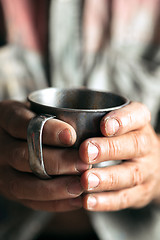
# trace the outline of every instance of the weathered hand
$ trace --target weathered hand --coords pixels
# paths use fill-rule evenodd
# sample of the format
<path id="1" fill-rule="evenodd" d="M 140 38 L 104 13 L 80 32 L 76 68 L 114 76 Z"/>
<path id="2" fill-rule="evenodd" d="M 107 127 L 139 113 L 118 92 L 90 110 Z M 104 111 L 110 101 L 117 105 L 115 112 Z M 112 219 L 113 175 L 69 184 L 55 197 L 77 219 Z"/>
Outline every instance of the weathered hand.
<path id="1" fill-rule="evenodd" d="M 160 140 L 150 125 L 150 114 L 146 107 L 139 103 L 134 102 L 123 108 L 109 113 L 101 122 L 101 131 L 105 137 L 88 139 L 80 145 L 80 155 L 82 160 L 86 163 L 94 164 L 102 161 L 115 160 L 124 160 L 121 164 L 104 168 L 93 168 L 83 173 L 81 180 L 82 185 L 88 193 L 84 196 L 83 203 L 85 209 L 93 211 L 114 211 L 132 207 L 133 208 L 139 208 L 144 206 L 153 201 L 160 202 Z"/>
<path id="2" fill-rule="evenodd" d="M 0 123 L 0 193 L 6 197 L 20 202 L 25 205 L 34 209 L 52 211 L 66 211 L 75 209 L 82 206 L 80 196 L 83 191 L 80 182 L 80 178 L 79 174 L 89 168 L 89 165 L 82 162 L 79 157 L 78 151 L 68 147 L 72 146 L 76 139 L 76 134 L 74 129 L 70 125 L 55 119 L 47 121 L 44 127 L 43 134 L 43 141 L 44 145 L 43 148 L 44 162 L 47 173 L 55 176 L 50 180 L 40 180 L 31 172 L 28 159 L 28 149 L 26 139 L 27 127 L 30 120 L 35 114 L 31 112 L 26 104 L 10 101 L 0 102 L 0 110 L 1 114 Z"/>

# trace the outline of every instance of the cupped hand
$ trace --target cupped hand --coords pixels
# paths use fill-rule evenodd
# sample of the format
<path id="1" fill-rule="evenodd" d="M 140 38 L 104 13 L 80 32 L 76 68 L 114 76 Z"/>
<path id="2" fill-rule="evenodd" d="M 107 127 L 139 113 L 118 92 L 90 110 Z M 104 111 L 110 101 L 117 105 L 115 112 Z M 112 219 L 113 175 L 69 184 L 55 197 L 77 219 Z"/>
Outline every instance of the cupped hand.
<path id="1" fill-rule="evenodd" d="M 91 211 L 114 211 L 129 208 L 141 208 L 152 202 L 160 203 L 160 140 L 151 126 L 150 121 L 150 113 L 146 107 L 139 103 L 133 102 L 121 109 L 111 112 L 102 119 L 101 124 L 101 131 L 104 137 L 88 139 L 82 143 L 79 150 L 81 158 L 85 163 L 94 164 L 104 161 L 113 160 L 124 160 L 119 164 L 102 168 L 93 168 L 82 174 L 81 183 L 87 193 L 84 195 L 83 204 L 84 208 Z"/>
<path id="2" fill-rule="evenodd" d="M 6 197 L 13 200 L 18 201 L 27 206 L 36 210 L 57 211 L 67 211 L 76 209 L 82 206 L 80 196 L 83 191 L 80 182 L 80 174 L 89 168 L 89 165 L 81 161 L 77 151 L 69 147 L 73 145 L 76 139 L 76 134 L 74 129 L 68 124 L 56 119 L 48 120 L 44 127 L 43 134 L 43 153 L 45 168 L 48 174 L 54 177 L 50 180 L 43 180 L 39 179 L 31 172 L 28 159 L 28 148 L 26 140 L 26 136 L 28 124 L 31 118 L 32 118 L 36 115 L 28 109 L 28 105 L 19 102 L 9 101 L 0 102 L 0 110 L 1 114 L 0 121 L 0 193 Z"/>

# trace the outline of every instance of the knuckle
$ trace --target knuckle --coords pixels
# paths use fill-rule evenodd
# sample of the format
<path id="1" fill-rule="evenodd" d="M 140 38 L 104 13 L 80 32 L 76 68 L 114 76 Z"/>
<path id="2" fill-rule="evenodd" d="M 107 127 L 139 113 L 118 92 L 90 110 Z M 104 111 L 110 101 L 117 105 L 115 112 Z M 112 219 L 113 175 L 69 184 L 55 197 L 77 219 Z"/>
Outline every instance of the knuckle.
<path id="1" fill-rule="evenodd" d="M 134 147 L 134 150 L 137 152 L 139 152 L 139 134 L 136 133 L 138 132 L 134 132 L 132 136 L 133 143 Z"/>
<path id="2" fill-rule="evenodd" d="M 151 120 L 151 114 L 147 106 L 143 104 L 141 104 L 141 108 L 140 109 L 143 114 L 145 122 L 150 122 Z"/>
<path id="3" fill-rule="evenodd" d="M 144 179 L 143 174 L 138 165 L 137 165 L 133 167 L 132 166 L 131 173 L 132 178 L 131 182 L 132 180 L 132 185 L 134 186 L 142 184 L 143 180 Z"/>
<path id="4" fill-rule="evenodd" d="M 7 122 L 8 128 L 8 130 L 11 135 L 12 136 L 16 138 L 18 138 L 18 133 L 17 129 L 18 129 L 17 123 L 16 114 L 14 114 L 11 112 L 10 114 L 9 112 L 8 120 L 8 124 Z"/>
<path id="5" fill-rule="evenodd" d="M 121 192 L 119 195 L 117 206 L 117 210 L 129 208 L 127 207 L 130 207 L 130 199 L 128 194 L 125 190 L 125 192 Z"/>
<path id="6" fill-rule="evenodd" d="M 21 116 L 22 114 L 22 104 L 17 102 L 14 102 L 12 105 L 12 107 L 6 111 L 6 115 L 5 119 L 7 119 L 6 125 L 5 123 L 7 129 L 11 136 L 16 137 L 14 138 L 19 138 L 19 132 L 20 124 L 19 126 L 18 116 Z"/>
<path id="7" fill-rule="evenodd" d="M 134 152 L 136 152 L 138 156 L 142 156 L 146 151 L 147 142 L 148 142 L 147 138 L 145 134 L 140 134 L 142 133 L 135 131 L 137 132 L 134 132 L 132 133 L 133 147 Z"/>
<path id="8" fill-rule="evenodd" d="M 131 201 L 129 197 L 129 193 L 128 195 L 127 191 L 119 191 L 117 192 L 113 195 L 109 197 L 109 202 L 108 200 L 105 204 L 105 210 L 108 211 L 117 211 L 128 208 L 129 207 L 131 207 Z"/>
<path id="9" fill-rule="evenodd" d="M 14 124 L 13 122 L 13 124 L 9 124 L 9 129 L 8 127 L 9 132 L 11 135 L 12 136 L 16 138 L 18 138 L 18 133 L 17 129 Z"/>
<path id="10" fill-rule="evenodd" d="M 135 118 L 132 112 L 128 112 L 127 115 L 127 120 L 129 120 L 123 123 L 123 127 L 126 127 L 127 123 L 128 124 L 131 126 L 134 124 Z"/>
<path id="11" fill-rule="evenodd" d="M 107 188 L 109 190 L 115 189 L 115 187 L 119 185 L 119 175 L 118 174 L 110 173 L 108 177 L 108 181 Z"/>
<path id="12" fill-rule="evenodd" d="M 27 160 L 28 160 L 28 156 L 29 158 L 28 153 L 28 148 L 21 147 L 19 151 L 19 155 L 20 159 Z"/>
<path id="13" fill-rule="evenodd" d="M 116 156 L 118 156 L 121 152 L 121 147 L 119 141 L 117 140 L 108 139 L 107 153 L 109 158 L 109 159 L 116 158 Z"/>
<path id="14" fill-rule="evenodd" d="M 137 200 L 134 204 L 133 207 L 137 209 L 137 208 L 141 208 L 144 207 L 150 203 L 153 199 L 153 191 L 152 193 L 153 189 L 153 185 L 148 183 L 145 183 L 141 189 L 140 194 Z"/>
<path id="15" fill-rule="evenodd" d="M 133 102 L 134 108 L 136 105 L 138 119 L 140 120 L 141 118 L 141 124 L 144 125 L 149 122 L 151 121 L 151 114 L 149 110 L 146 105 L 143 104 L 139 102 Z M 133 115 L 133 111 L 127 111 L 127 113 L 126 117 L 127 121 L 122 121 L 124 126 L 122 127 L 125 127 L 127 123 L 128 124 L 132 126 L 133 125 L 137 122 L 137 116 L 136 118 L 134 113 Z"/>
<path id="16" fill-rule="evenodd" d="M 11 153 L 11 164 L 13 168 L 21 171 L 24 166 L 25 165 L 20 163 L 22 162 L 20 161 L 27 162 L 23 160 L 27 160 L 28 158 L 28 149 L 21 146 L 16 146 L 18 147 L 14 147 Z"/>
<path id="17" fill-rule="evenodd" d="M 149 203 L 151 201 L 154 185 L 154 184 L 150 182 L 149 182 L 145 184 L 144 183 L 143 190 L 143 202 L 145 205 Z"/>
<path id="18" fill-rule="evenodd" d="M 52 166 L 52 170 L 53 174 L 58 175 L 62 174 L 61 173 L 61 168 L 60 164 L 61 166 L 60 161 L 54 161 L 54 165 L 53 163 L 54 167 L 54 170 Z"/>

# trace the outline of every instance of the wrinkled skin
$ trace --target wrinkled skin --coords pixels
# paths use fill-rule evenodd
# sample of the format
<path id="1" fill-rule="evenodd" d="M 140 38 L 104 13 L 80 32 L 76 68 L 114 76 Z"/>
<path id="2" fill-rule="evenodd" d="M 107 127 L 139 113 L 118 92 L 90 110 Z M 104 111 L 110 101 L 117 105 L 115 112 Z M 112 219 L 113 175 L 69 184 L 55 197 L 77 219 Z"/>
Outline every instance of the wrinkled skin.
<path id="1" fill-rule="evenodd" d="M 31 208 L 38 210 L 43 210 L 55 212 L 69 211 L 83 207 L 88 210 L 93 211 L 113 211 L 128 208 L 140 208 L 152 202 L 158 204 L 160 201 L 160 139 L 151 126 L 150 121 L 150 113 L 144 105 L 134 102 L 123 108 L 109 113 L 103 118 L 100 125 L 101 131 L 104 137 L 87 139 L 81 145 L 79 151 L 71 148 L 76 139 L 76 132 L 70 125 L 56 119 L 48 120 L 44 127 L 43 134 L 43 153 L 45 166 L 47 173 L 54 176 L 52 180 L 43 180 L 39 179 L 31 172 L 28 159 L 28 151 L 26 139 L 27 126 L 30 120 L 35 114 L 30 111 L 27 104 L 11 101 L 5 101 L 0 103 L 0 110 L 1 114 L 0 123 L 0 194 L 8 198 L 21 203 Z M 98 163 L 102 161 L 113 160 L 117 161 L 123 159 L 122 163 L 114 166 L 110 166 L 106 168 L 91 168 L 92 164 Z"/>

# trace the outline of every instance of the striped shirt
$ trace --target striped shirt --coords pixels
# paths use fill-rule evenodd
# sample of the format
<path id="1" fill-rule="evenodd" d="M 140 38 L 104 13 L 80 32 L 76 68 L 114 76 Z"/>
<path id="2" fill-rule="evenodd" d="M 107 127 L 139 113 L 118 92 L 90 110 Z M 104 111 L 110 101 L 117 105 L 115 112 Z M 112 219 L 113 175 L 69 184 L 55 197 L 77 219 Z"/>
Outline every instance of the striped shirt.
<path id="1" fill-rule="evenodd" d="M 83 86 L 103 90 L 113 91 L 124 95 L 128 97 L 132 100 L 140 101 L 147 105 L 152 114 L 152 124 L 156 126 L 158 113 L 160 108 L 160 0 L 55 0 L 48 1 L 44 0 L 35 1 L 31 0 L 1 0 L 6 25 L 7 39 L 6 45 L 0 48 L 0 99 L 25 99 L 28 93 L 36 89 L 43 88 L 49 85 L 59 87 L 76 87 Z M 145 210 L 134 211 L 128 210 L 116 213 L 92 213 L 92 221 L 100 239 L 108 240 L 112 239 L 117 240 L 130 240 L 134 239 L 143 240 L 159 240 L 160 230 L 160 213 L 158 208 L 148 206 Z M 25 240 L 33 239 L 44 223 L 50 220 L 51 215 L 43 212 L 35 212 L 15 203 L 8 202 L 1 197 L 0 204 L 0 239 Z"/>

